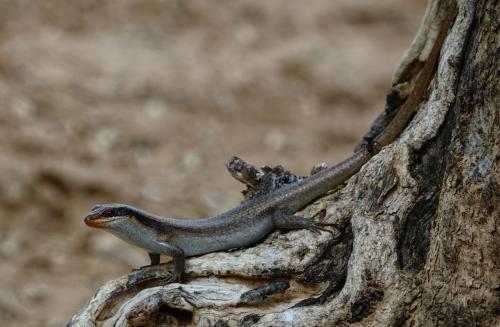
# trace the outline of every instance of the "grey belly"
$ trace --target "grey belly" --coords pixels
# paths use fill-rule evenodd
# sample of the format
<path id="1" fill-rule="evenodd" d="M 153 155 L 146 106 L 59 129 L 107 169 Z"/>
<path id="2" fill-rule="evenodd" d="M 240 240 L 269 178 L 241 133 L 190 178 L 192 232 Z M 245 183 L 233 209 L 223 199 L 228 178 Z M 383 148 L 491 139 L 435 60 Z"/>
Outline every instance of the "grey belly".
<path id="1" fill-rule="evenodd" d="M 242 224 L 242 228 L 230 229 L 222 232 L 218 231 L 213 233 L 207 233 L 207 235 L 193 235 L 177 236 L 169 240 L 168 243 L 178 246 L 183 249 L 186 257 L 199 255 L 207 253 L 225 250 L 234 248 L 247 247 L 257 243 L 267 236 L 275 227 L 270 219 L 265 219 L 252 226 Z"/>

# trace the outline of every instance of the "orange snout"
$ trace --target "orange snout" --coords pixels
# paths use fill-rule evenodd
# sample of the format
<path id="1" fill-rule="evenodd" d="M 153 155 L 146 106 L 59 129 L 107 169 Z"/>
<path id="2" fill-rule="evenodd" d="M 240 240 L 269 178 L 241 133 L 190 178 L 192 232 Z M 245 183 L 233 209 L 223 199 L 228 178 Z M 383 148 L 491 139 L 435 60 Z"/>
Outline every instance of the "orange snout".
<path id="1" fill-rule="evenodd" d="M 107 227 L 108 223 L 111 220 L 108 218 L 104 218 L 91 213 L 90 213 L 88 214 L 87 214 L 84 220 L 86 225 L 87 225 L 94 228 L 103 228 Z"/>

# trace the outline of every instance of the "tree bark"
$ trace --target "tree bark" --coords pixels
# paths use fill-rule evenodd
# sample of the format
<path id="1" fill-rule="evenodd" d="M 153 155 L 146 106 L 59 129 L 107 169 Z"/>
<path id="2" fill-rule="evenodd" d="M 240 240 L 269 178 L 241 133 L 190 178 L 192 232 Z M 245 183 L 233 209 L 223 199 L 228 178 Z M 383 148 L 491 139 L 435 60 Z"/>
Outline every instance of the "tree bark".
<path id="1" fill-rule="evenodd" d="M 348 325 L 371 326 L 491 326 L 500 324 L 499 264 L 500 260 L 499 216 L 500 192 L 498 173 L 500 116 L 498 107 L 499 1 L 459 0 L 458 15 L 443 47 L 439 67 L 426 99 L 407 128 L 397 141 L 386 147 L 343 186 L 308 206 L 300 214 L 308 217 L 326 208 L 326 220 L 335 223 L 342 234 L 337 238 L 325 232 L 317 235 L 305 230 L 271 234 L 263 243 L 251 248 L 210 254 L 187 260 L 185 283 L 168 283 L 170 274 L 164 265 L 148 268 L 106 283 L 68 324 L 72 326 L 319 326 Z M 386 110 L 370 131 L 371 136 L 383 127 L 411 90 L 415 79 L 432 46 L 441 22 L 450 6 L 447 0 L 431 0 L 418 33 L 395 75 Z M 250 169 L 252 177 L 262 176 L 266 170 Z"/>

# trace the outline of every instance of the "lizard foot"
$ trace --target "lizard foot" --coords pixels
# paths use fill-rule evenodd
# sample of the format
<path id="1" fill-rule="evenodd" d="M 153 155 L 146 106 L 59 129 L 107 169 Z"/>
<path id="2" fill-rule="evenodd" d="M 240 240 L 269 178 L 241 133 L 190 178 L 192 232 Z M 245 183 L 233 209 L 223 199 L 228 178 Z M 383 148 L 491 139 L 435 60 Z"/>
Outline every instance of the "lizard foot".
<path id="1" fill-rule="evenodd" d="M 321 231 L 327 232 L 331 234 L 334 238 L 338 238 L 339 237 L 341 233 L 338 231 L 338 227 L 334 224 L 318 222 L 313 222 L 307 229 L 318 235 L 322 232 Z M 326 226 L 335 228 L 335 232 L 330 229 L 324 228 Z"/>
<path id="2" fill-rule="evenodd" d="M 276 212 L 273 217 L 273 221 L 276 227 L 280 229 L 306 229 L 318 234 L 322 231 L 330 233 L 334 238 L 340 237 L 340 232 L 335 224 L 323 222 L 315 221 L 316 218 L 323 218 L 326 214 L 326 210 L 323 209 L 314 215 L 310 218 L 306 218 L 281 212 Z M 324 227 L 331 227 L 335 227 L 337 233 Z"/>

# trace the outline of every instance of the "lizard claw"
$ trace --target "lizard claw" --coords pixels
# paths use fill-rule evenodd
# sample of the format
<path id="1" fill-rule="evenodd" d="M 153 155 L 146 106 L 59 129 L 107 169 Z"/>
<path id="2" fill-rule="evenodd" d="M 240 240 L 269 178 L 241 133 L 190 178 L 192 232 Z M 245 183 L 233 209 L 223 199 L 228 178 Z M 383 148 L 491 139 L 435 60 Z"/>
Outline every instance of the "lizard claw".
<path id="1" fill-rule="evenodd" d="M 340 234 L 336 225 L 337 224 L 323 222 L 315 221 L 313 221 L 313 222 L 309 229 L 310 230 L 317 235 L 319 235 L 322 231 L 330 233 L 334 238 L 337 238 Z M 326 215 L 326 209 L 322 209 L 313 215 L 310 219 L 323 219 Z M 337 231 L 336 235 L 332 230 L 323 227 L 325 227 L 325 226 L 330 227 L 334 227 Z"/>
<path id="2" fill-rule="evenodd" d="M 340 236 L 340 233 L 337 228 L 336 225 L 331 223 L 315 222 L 310 228 L 310 230 L 316 234 L 320 234 L 321 231 L 327 232 L 331 234 L 334 238 L 336 238 Z M 335 232 L 329 229 L 325 228 L 324 227 L 324 226 L 333 227 L 336 229 L 337 233 L 333 233 Z"/>
<path id="3" fill-rule="evenodd" d="M 172 272 L 172 282 L 179 283 L 183 282 L 182 281 L 182 274 L 180 273 Z"/>

